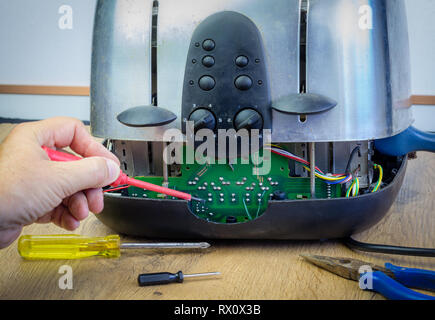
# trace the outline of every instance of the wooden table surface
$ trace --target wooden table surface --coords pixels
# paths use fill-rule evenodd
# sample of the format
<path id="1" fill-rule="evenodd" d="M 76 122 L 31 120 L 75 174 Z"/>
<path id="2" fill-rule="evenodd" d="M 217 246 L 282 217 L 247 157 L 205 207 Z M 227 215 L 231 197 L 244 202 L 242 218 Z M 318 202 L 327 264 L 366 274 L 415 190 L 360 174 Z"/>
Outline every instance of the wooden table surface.
<path id="1" fill-rule="evenodd" d="M 148 252 L 142 251 L 124 252 L 119 259 L 92 258 L 84 260 L 60 261 L 25 261 L 18 256 L 16 242 L 9 247 L 0 251 L 0 299 L 250 299 L 383 299 L 380 295 L 359 290 L 357 283 L 340 278 L 304 262 L 298 255 L 304 253 L 356 258 L 379 264 L 390 262 L 405 266 L 435 269 L 435 259 L 427 258 L 401 257 L 353 252 L 338 242 L 240 241 L 210 241 L 212 247 L 206 251 L 174 252 Z M 394 205 L 384 220 L 370 230 L 355 236 L 358 240 L 372 242 L 408 246 L 435 247 L 435 201 L 433 184 L 435 180 L 435 158 L 433 154 L 419 153 L 417 160 L 410 161 L 404 184 Z M 142 272 L 179 271 L 187 273 L 219 271 L 223 274 L 217 279 L 187 281 L 183 284 L 138 288 L 137 277 Z M 96 236 L 108 235 L 114 233 L 91 215 L 75 233 Z M 59 288 L 59 266 L 70 265 L 73 271 L 73 290 L 63 290 Z M 33 225 L 24 228 L 23 234 L 52 234 L 67 233 L 53 225 Z M 0 128 L 0 141 L 10 130 L 13 125 L 3 124 Z M 124 237 L 125 241 L 144 240 Z"/>

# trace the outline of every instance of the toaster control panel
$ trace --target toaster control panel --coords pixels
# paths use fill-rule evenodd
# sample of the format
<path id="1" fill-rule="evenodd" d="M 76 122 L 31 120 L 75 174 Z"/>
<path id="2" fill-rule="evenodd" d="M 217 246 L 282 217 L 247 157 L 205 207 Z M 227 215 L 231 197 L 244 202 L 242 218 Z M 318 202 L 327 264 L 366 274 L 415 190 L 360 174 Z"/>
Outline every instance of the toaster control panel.
<path id="1" fill-rule="evenodd" d="M 257 27 L 248 17 L 235 12 L 225 11 L 214 14 L 203 21 L 197 28 L 193 34 L 188 54 L 185 72 L 182 105 L 183 132 L 185 133 L 187 120 L 193 122 L 195 131 L 206 128 L 216 131 L 220 129 L 250 130 L 255 129 L 271 129 L 270 92 L 262 37 Z"/>

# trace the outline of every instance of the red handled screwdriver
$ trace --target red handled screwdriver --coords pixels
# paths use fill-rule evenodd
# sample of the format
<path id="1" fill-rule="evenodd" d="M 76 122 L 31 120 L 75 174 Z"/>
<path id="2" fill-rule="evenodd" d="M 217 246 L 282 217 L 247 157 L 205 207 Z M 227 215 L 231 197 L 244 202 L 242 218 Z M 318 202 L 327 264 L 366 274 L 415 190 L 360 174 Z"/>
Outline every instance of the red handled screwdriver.
<path id="1" fill-rule="evenodd" d="M 121 185 L 129 185 L 163 194 L 185 200 L 189 201 L 192 200 L 196 201 L 205 202 L 204 200 L 193 196 L 187 193 L 182 192 L 160 186 L 139 180 L 129 177 L 121 170 L 120 174 L 117 180 L 110 185 L 113 187 L 117 187 Z M 82 158 L 76 156 L 71 154 L 54 150 L 44 146 L 42 147 L 52 161 L 58 161 L 62 162 L 73 161 L 81 160 Z"/>

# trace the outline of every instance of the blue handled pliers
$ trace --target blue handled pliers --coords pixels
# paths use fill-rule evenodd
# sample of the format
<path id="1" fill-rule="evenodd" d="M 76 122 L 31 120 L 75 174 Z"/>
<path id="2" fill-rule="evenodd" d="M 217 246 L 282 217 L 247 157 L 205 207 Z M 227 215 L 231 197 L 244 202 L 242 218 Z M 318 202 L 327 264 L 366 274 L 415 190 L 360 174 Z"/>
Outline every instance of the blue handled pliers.
<path id="1" fill-rule="evenodd" d="M 301 255 L 304 259 L 317 266 L 347 279 L 357 281 L 370 279 L 369 287 L 365 290 L 370 290 L 379 293 L 388 299 L 395 300 L 435 300 L 435 297 L 419 293 L 408 288 L 425 289 L 423 290 L 435 291 L 435 272 L 433 271 L 400 267 L 387 263 L 382 267 L 373 264 L 358 260 L 345 258 L 336 258 L 312 255 Z M 360 274 L 362 269 L 364 273 Z"/>

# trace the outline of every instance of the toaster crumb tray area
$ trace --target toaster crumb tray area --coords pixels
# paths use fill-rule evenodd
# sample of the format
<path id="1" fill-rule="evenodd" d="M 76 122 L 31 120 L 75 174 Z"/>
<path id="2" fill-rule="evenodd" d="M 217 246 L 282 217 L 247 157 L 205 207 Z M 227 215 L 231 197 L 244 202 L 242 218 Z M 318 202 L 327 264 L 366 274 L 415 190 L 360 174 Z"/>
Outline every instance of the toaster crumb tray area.
<path id="1" fill-rule="evenodd" d="M 296 177 L 291 177 L 288 160 L 279 156 L 271 154 L 271 168 L 268 175 L 255 175 L 256 167 L 252 164 L 240 164 L 240 161 L 233 165 L 223 164 L 188 164 L 180 166 L 181 175 L 168 178 L 168 187 L 175 190 L 186 192 L 205 200 L 205 203 L 191 201 L 189 205 L 191 212 L 200 218 L 217 223 L 240 223 L 254 220 L 262 215 L 267 209 L 269 200 L 302 200 L 311 198 L 310 189 L 310 178 Z M 316 199 L 338 198 L 342 196 L 341 185 L 328 185 L 320 179 L 316 179 Z M 130 187 L 122 191 L 122 195 L 135 198 L 143 198 L 176 200 L 176 198 L 134 187 Z M 135 177 L 140 180 L 159 185 L 163 185 L 163 177 L 153 176 L 146 177 Z"/>

